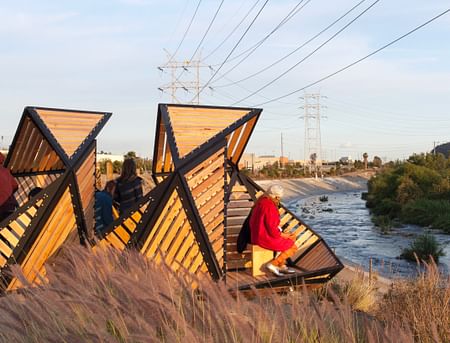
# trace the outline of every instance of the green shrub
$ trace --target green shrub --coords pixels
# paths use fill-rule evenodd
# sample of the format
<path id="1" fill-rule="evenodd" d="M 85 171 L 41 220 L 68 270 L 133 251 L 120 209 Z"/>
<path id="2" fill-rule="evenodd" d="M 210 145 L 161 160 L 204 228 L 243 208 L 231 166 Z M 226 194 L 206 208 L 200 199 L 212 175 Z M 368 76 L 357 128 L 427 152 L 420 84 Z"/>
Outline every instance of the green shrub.
<path id="1" fill-rule="evenodd" d="M 440 257 L 445 255 L 441 246 L 436 240 L 435 236 L 429 234 L 425 234 L 417 237 L 411 244 L 409 248 L 404 249 L 400 257 L 410 261 L 415 261 L 417 256 L 418 260 L 429 261 L 431 256 L 436 263 L 438 263 Z"/>
<path id="2" fill-rule="evenodd" d="M 389 216 L 385 215 L 379 215 L 377 216 L 373 216 L 372 218 L 372 222 L 378 227 L 380 227 L 383 233 L 388 233 L 393 226 L 393 224 L 392 220 Z"/>
<path id="3" fill-rule="evenodd" d="M 405 205 L 402 210 L 402 220 L 406 223 L 424 226 L 430 226 L 435 229 L 441 229 L 446 232 L 450 232 L 450 201 L 446 200 L 439 200 L 421 199 Z"/>

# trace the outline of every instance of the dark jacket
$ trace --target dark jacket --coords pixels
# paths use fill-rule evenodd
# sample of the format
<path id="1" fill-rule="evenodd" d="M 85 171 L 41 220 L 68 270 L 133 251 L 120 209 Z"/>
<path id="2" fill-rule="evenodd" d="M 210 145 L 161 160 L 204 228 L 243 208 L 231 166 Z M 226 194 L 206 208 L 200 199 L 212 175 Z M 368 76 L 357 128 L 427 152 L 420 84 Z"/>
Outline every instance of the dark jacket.
<path id="1" fill-rule="evenodd" d="M 131 207 L 143 197 L 142 180 L 140 177 L 136 177 L 133 181 L 122 182 L 119 177 L 119 179 L 117 179 L 114 200 L 119 203 L 119 211 L 121 215 L 126 209 Z"/>

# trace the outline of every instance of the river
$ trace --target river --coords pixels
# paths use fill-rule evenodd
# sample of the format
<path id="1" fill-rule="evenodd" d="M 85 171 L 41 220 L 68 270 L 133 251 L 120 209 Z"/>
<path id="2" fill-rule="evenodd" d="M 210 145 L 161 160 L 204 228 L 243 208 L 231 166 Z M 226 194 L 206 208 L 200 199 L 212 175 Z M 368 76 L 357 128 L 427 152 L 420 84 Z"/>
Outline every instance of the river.
<path id="1" fill-rule="evenodd" d="M 286 206 L 295 213 L 325 239 L 328 244 L 344 262 L 350 261 L 351 264 L 359 265 L 368 270 L 369 262 L 372 258 L 373 268 L 383 276 L 392 277 L 398 276 L 402 277 L 415 275 L 418 269 L 416 264 L 398 258 L 403 248 L 408 247 L 417 235 L 422 234 L 427 230 L 420 227 L 411 225 L 405 225 L 399 228 L 395 228 L 388 234 L 383 234 L 379 228 L 372 223 L 369 211 L 365 206 L 365 202 L 361 198 L 361 191 L 327 194 L 328 202 L 320 202 L 318 195 L 307 198 L 291 200 Z M 444 247 L 445 256 L 440 259 L 439 268 L 448 274 L 450 269 L 450 236 L 434 230 L 430 231 Z"/>

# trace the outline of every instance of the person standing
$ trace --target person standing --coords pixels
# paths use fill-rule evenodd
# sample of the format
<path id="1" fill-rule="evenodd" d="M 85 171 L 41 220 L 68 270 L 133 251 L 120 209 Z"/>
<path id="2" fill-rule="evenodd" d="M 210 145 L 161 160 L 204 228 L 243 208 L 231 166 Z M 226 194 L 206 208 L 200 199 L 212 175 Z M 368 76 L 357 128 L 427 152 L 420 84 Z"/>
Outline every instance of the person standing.
<path id="1" fill-rule="evenodd" d="M 286 266 L 286 262 L 288 258 L 294 255 L 297 250 L 295 243 L 296 236 L 281 232 L 280 223 L 280 219 L 278 209 L 283 192 L 283 188 L 278 185 L 272 185 L 265 194 L 259 198 L 253 208 L 250 219 L 251 243 L 266 249 L 272 250 L 281 253 L 274 259 L 266 264 L 266 268 L 275 275 L 281 276 L 285 273 L 296 273 L 295 269 Z"/>
<path id="2" fill-rule="evenodd" d="M 11 173 L 10 170 L 3 166 L 4 161 L 6 157 L 0 152 L 0 221 L 6 218 L 15 211 L 18 206 L 18 202 L 14 196 L 14 194 L 18 189 L 18 185 Z"/>
<path id="3" fill-rule="evenodd" d="M 124 161 L 122 168 L 121 176 L 116 180 L 116 187 L 114 195 L 114 199 L 119 205 L 119 210 L 120 214 L 123 214 L 125 210 L 129 209 L 143 197 L 142 178 L 137 176 L 137 172 L 136 163 L 134 159 L 130 158 Z"/>

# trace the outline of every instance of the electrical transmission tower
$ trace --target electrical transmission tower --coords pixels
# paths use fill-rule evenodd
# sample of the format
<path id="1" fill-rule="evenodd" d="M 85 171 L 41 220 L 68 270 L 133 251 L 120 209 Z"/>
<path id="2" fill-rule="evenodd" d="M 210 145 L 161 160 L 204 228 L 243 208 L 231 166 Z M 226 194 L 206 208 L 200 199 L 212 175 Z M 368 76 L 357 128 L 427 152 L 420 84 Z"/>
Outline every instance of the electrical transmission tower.
<path id="1" fill-rule="evenodd" d="M 304 115 L 300 118 L 304 118 L 304 156 L 305 164 L 307 164 L 310 175 L 314 174 L 317 179 L 318 174 L 322 177 L 322 159 L 321 136 L 320 126 L 321 114 L 321 109 L 326 106 L 321 105 L 321 99 L 326 97 L 320 95 L 319 93 L 308 94 L 306 92 L 302 98 L 304 102 L 303 108 L 304 110 Z"/>
<path id="2" fill-rule="evenodd" d="M 200 68 L 212 68 L 208 65 L 203 65 L 200 59 L 194 60 L 194 59 L 181 62 L 175 61 L 169 56 L 169 60 L 163 65 L 157 67 L 161 72 L 170 71 L 171 81 L 167 84 L 158 87 L 158 90 L 165 92 L 170 91 L 171 97 L 173 103 L 181 103 L 176 91 L 183 90 L 189 93 L 194 93 L 195 96 L 190 103 L 199 105 L 200 101 L 199 93 L 202 86 L 200 83 Z"/>

